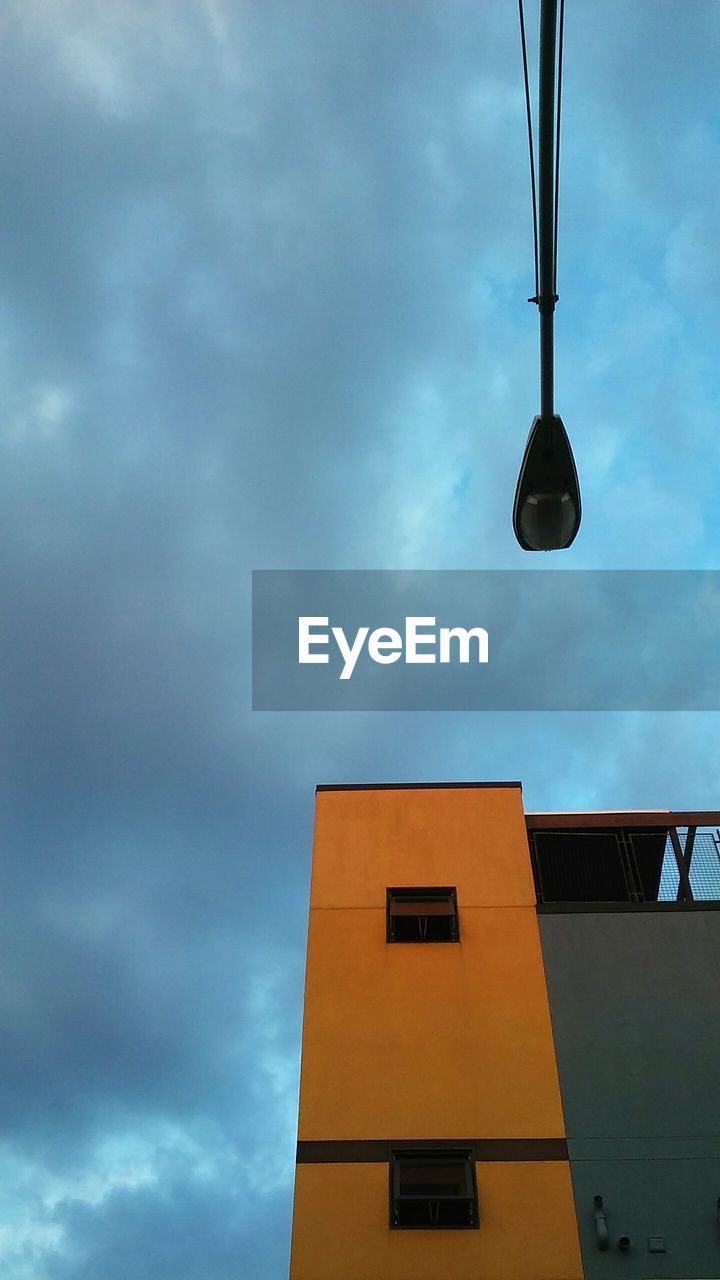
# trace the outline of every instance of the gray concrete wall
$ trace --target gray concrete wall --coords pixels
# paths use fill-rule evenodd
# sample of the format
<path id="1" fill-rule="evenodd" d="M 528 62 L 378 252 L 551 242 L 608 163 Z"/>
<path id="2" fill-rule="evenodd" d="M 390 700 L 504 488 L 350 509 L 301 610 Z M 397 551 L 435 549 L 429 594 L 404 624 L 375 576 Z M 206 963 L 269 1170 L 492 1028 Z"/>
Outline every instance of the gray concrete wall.
<path id="1" fill-rule="evenodd" d="M 669 1141 L 664 1158 L 647 1152 L 633 1160 L 616 1151 L 613 1158 L 592 1159 L 586 1151 L 580 1159 L 571 1151 L 571 1168 L 585 1274 L 588 1280 L 608 1280 L 612 1277 L 682 1280 L 686 1277 L 711 1278 L 720 1276 L 720 1228 L 717 1215 L 717 1198 L 720 1193 L 720 1140 L 716 1140 L 716 1158 L 678 1156 Z M 606 1253 L 598 1250 L 593 1212 L 593 1198 L 602 1194 L 610 1243 Z M 617 1248 L 620 1236 L 630 1237 L 630 1248 L 624 1253 Z"/>
<path id="2" fill-rule="evenodd" d="M 714 1280 L 720 1276 L 720 1225 L 716 1208 L 720 1190 L 720 911 L 541 913 L 539 920 L 585 1272 L 589 1280 L 607 1280 L 620 1275 L 637 1280 Z M 605 1253 L 596 1246 L 592 1197 L 603 1195 L 611 1244 Z M 633 1243 L 625 1254 L 616 1248 L 620 1235 L 628 1235 Z M 650 1252 L 659 1242 L 665 1240 L 665 1252 Z"/>

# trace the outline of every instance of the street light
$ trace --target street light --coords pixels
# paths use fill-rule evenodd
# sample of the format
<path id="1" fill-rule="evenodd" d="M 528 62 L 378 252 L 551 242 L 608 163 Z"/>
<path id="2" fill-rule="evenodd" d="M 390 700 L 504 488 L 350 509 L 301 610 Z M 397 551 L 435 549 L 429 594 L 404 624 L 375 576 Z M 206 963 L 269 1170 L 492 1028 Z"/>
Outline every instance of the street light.
<path id="1" fill-rule="evenodd" d="M 517 540 L 524 550 L 548 551 L 570 547 L 578 531 L 581 518 L 580 492 L 573 454 L 562 419 L 554 412 L 554 312 L 557 301 L 557 218 L 563 21 L 565 0 L 561 0 L 559 58 L 556 58 L 558 0 L 541 0 L 540 23 L 538 155 L 538 196 L 536 217 L 533 149 L 523 9 L 519 0 L 530 151 L 535 249 L 536 293 L 530 301 L 537 303 L 540 321 L 540 414 L 534 418 L 520 468 L 513 509 L 513 526 Z M 557 118 L 555 112 L 556 62 L 557 66 Z"/>

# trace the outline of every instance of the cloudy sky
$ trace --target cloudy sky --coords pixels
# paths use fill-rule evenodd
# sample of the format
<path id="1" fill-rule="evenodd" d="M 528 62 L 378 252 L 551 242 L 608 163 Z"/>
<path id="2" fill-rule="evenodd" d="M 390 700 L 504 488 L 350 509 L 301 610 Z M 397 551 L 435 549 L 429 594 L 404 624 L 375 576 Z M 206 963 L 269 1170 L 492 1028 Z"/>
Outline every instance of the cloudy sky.
<path id="1" fill-rule="evenodd" d="M 517 468 L 539 396 L 529 186 L 516 3 L 506 0 L 6 0 L 0 22 L 0 515 L 3 876 L 0 937 L 0 1269 L 9 1280 L 282 1280 L 287 1273 L 313 793 L 318 781 L 522 779 L 527 808 L 719 807 L 716 714 L 253 714 L 250 710 L 249 596 L 251 568 L 528 568 L 509 522 Z M 720 260 L 719 256 L 718 0 L 567 0 L 556 400 L 574 443 L 585 508 L 581 535 L 551 567 L 720 568 Z M 527 0 L 531 53 L 537 52 L 537 0 Z"/>

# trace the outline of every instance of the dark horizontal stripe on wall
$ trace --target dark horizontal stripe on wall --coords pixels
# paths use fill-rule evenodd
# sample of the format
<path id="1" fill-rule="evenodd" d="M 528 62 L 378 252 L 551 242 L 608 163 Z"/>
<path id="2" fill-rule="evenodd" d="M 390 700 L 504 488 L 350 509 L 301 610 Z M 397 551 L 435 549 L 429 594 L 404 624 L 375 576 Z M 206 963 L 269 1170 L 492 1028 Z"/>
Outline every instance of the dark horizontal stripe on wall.
<path id="1" fill-rule="evenodd" d="M 380 790 L 470 789 L 490 789 L 509 788 L 522 789 L 522 783 L 515 781 L 499 781 L 497 782 L 444 782 L 406 783 L 376 783 L 334 784 L 320 784 L 316 786 L 316 792 Z"/>
<path id="2" fill-rule="evenodd" d="M 720 900 L 696 900 L 692 901 L 612 902 L 575 902 L 541 903 L 536 904 L 537 914 L 563 914 L 590 913 L 594 914 L 623 912 L 628 913 L 664 912 L 720 910 Z"/>
<path id="3" fill-rule="evenodd" d="M 419 1138 L 415 1140 L 355 1140 L 299 1141 L 297 1145 L 297 1163 L 388 1163 L 391 1150 L 422 1148 L 426 1150 L 438 1149 L 447 1150 L 457 1148 L 466 1150 L 472 1148 L 475 1162 L 541 1161 L 568 1160 L 567 1141 L 563 1138 L 523 1139 L 465 1139 L 430 1140 Z"/>

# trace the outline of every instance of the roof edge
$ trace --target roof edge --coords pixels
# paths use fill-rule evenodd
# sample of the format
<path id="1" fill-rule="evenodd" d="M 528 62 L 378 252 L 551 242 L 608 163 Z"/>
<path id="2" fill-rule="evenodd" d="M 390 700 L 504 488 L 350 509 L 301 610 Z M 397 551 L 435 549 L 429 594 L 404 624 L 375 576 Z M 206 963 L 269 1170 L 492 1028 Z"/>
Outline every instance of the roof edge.
<path id="1" fill-rule="evenodd" d="M 497 781 L 493 782 L 418 782 L 323 784 L 316 785 L 316 793 L 342 791 L 385 790 L 418 790 L 441 789 L 488 789 L 513 788 L 522 790 L 522 783 L 518 781 Z"/>

